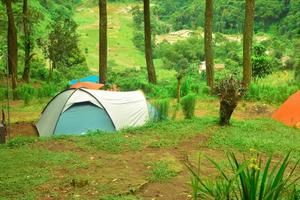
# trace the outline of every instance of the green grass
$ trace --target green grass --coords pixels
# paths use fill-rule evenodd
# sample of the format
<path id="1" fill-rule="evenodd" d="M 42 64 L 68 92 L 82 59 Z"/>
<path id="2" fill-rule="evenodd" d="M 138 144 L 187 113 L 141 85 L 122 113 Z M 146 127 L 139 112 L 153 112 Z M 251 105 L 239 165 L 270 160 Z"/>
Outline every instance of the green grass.
<path id="1" fill-rule="evenodd" d="M 297 129 L 287 127 L 279 123 L 272 120 L 266 119 L 257 119 L 259 120 L 234 121 L 233 125 L 228 127 L 221 128 L 216 132 L 214 134 L 211 140 L 210 145 L 212 147 L 221 148 L 234 149 L 242 151 L 248 151 L 252 148 L 265 153 L 271 154 L 275 154 L 284 155 L 288 152 L 292 150 L 293 152 L 292 154 L 295 158 L 300 157 L 300 131 Z"/>
<path id="2" fill-rule="evenodd" d="M 148 162 L 148 166 L 151 168 L 150 173 L 150 181 L 155 182 L 163 182 L 168 180 L 176 176 L 177 176 L 178 172 L 171 168 L 169 163 L 165 161 L 157 161 L 159 162 L 149 163 Z"/>
<path id="3" fill-rule="evenodd" d="M 28 146 L 16 147 L 12 148 L 0 148 L 0 166 L 1 170 L 0 177 L 0 199 L 36 199 L 36 189 L 41 185 L 46 183 L 54 178 L 52 173 L 57 169 L 63 166 L 67 167 L 75 164 L 79 164 L 78 156 L 73 153 L 69 152 L 53 152 L 41 149 L 33 149 Z"/>
<path id="4" fill-rule="evenodd" d="M 133 188 L 137 190 L 145 181 L 156 182 L 168 182 L 182 170 L 182 165 L 174 150 L 182 151 L 181 142 L 186 142 L 206 144 L 206 149 L 214 149 L 220 152 L 229 150 L 235 152 L 247 152 L 252 148 L 265 153 L 274 153 L 281 158 L 288 150 L 293 150 L 292 154 L 295 159 L 300 157 L 300 130 L 290 128 L 268 119 L 237 121 L 233 121 L 232 126 L 222 128 L 217 125 L 217 118 L 195 118 L 191 120 L 169 121 L 147 125 L 143 127 L 125 130 L 115 133 L 96 133 L 84 136 L 68 136 L 44 139 L 34 138 L 17 138 L 4 145 L 0 145 L 0 199 L 36 199 L 47 194 L 57 198 L 62 197 L 61 188 L 68 188 L 64 198 L 77 198 L 76 195 L 90 199 L 97 199 L 96 190 L 107 199 L 139 199 L 133 196 L 122 196 Z M 76 183 L 87 182 L 82 186 L 72 188 L 71 184 L 74 179 Z M 203 135 L 209 141 L 193 138 L 198 135 Z M 190 157 L 199 151 L 185 150 Z"/>
<path id="5" fill-rule="evenodd" d="M 149 123 L 143 127 L 124 130 L 116 134 L 114 133 L 102 133 L 102 132 L 91 134 L 85 136 L 73 137 L 66 137 L 66 139 L 70 138 L 77 146 L 91 150 L 99 151 L 99 150 L 111 153 L 119 153 L 127 151 L 137 151 L 142 149 L 146 147 L 163 148 L 169 147 L 173 147 L 179 144 L 179 142 L 192 137 L 202 132 L 206 129 L 214 126 L 214 118 L 204 118 L 200 120 L 197 119 L 182 121 L 175 123 L 171 121 L 162 122 L 158 123 Z"/>

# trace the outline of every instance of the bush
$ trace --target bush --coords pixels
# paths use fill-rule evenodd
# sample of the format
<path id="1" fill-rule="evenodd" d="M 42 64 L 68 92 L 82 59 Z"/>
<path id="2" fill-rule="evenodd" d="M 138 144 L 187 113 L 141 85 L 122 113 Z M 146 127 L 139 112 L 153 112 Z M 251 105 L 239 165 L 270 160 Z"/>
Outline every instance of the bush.
<path id="1" fill-rule="evenodd" d="M 20 86 L 17 88 L 17 94 L 18 98 L 23 100 L 26 106 L 27 105 L 28 105 L 30 101 L 31 100 L 32 100 L 35 94 L 35 89 L 29 84 L 25 84 Z"/>
<path id="2" fill-rule="evenodd" d="M 196 101 L 196 95 L 192 93 L 191 93 L 187 95 L 182 98 L 180 103 L 181 103 L 183 110 L 183 114 L 184 112 L 185 119 L 192 119 L 190 118 L 194 117 Z"/>
<path id="3" fill-rule="evenodd" d="M 52 97 L 58 93 L 59 92 L 63 90 L 67 87 L 67 83 L 58 84 L 50 82 L 51 83 L 44 83 L 41 87 L 37 89 L 37 97 L 39 98 L 48 97 Z"/>
<path id="4" fill-rule="evenodd" d="M 245 99 L 249 100 L 262 101 L 267 103 L 271 103 L 276 104 L 284 102 L 289 96 L 293 94 L 299 90 L 299 85 L 293 85 L 286 83 L 287 84 L 278 85 L 274 86 L 266 84 L 260 84 L 254 83 L 252 84 L 251 84 L 245 96 Z"/>
<path id="5" fill-rule="evenodd" d="M 30 75 L 31 77 L 31 79 L 42 80 L 44 81 L 48 79 L 49 75 L 49 70 L 42 66 L 38 66 L 34 65 L 31 69 Z"/>
<path id="6" fill-rule="evenodd" d="M 272 66 L 273 65 L 271 57 L 267 56 L 265 52 L 266 52 L 266 48 L 262 45 L 257 45 L 253 47 L 254 49 L 254 54 L 252 57 L 252 66 L 253 76 L 255 79 L 262 78 L 263 78 L 269 74 L 271 74 L 273 69 Z"/>
<path id="7" fill-rule="evenodd" d="M 5 88 L 0 87 L 0 99 L 2 100 L 7 99 L 7 89 Z"/>
<path id="8" fill-rule="evenodd" d="M 296 61 L 292 58 L 288 58 L 285 62 L 284 65 L 285 63 L 285 68 L 288 69 L 294 69 L 295 65 L 296 65 Z"/>
<path id="9" fill-rule="evenodd" d="M 157 120 L 160 121 L 166 120 L 168 119 L 169 105 L 169 99 L 158 99 L 160 100 L 156 100 L 156 102 L 154 104 L 155 107 L 157 112 Z"/>

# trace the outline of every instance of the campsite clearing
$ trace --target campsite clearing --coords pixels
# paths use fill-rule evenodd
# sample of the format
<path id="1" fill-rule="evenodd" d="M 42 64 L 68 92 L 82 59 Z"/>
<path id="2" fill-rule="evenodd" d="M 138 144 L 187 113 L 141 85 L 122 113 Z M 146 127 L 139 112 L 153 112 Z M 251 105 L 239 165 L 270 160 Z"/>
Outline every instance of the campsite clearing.
<path id="1" fill-rule="evenodd" d="M 107 134 L 103 133 L 84 136 L 50 138 L 52 139 L 27 138 L 17 138 L 2 146 L 0 152 L 1 161 L 0 166 L 3 171 L 0 176 L 1 198 L 20 199 L 25 192 L 28 198 L 37 199 L 100 199 L 158 199 L 190 199 L 189 175 L 183 163 L 189 162 L 196 165 L 199 152 L 219 161 L 225 166 L 227 164 L 225 155 L 227 151 L 233 151 L 239 154 L 249 154 L 249 149 L 253 148 L 265 154 L 274 153 L 277 161 L 289 150 L 293 150 L 293 158 L 300 158 L 300 136 L 299 131 L 268 119 L 261 119 L 242 121 L 234 120 L 233 126 L 222 128 L 216 125 L 216 118 L 206 118 L 165 122 L 147 125 L 140 128 L 125 130 L 116 134 Z M 216 172 L 208 161 L 203 158 L 201 166 L 201 173 L 205 174 L 212 178 L 216 176 Z"/>

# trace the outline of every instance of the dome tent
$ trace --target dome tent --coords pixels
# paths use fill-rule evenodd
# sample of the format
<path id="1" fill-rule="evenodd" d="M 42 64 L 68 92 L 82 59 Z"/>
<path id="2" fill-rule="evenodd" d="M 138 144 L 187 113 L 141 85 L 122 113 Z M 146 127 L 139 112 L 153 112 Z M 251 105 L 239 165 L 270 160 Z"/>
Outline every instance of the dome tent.
<path id="1" fill-rule="evenodd" d="M 144 95 L 141 91 L 125 92 L 117 92 L 94 90 L 81 88 L 77 89 L 69 89 L 62 92 L 53 98 L 47 105 L 42 113 L 40 118 L 36 124 L 36 127 L 40 136 L 64 135 L 75 134 L 79 135 L 92 131 L 102 130 L 103 131 L 114 131 L 129 127 L 134 127 L 143 125 L 148 121 L 149 117 L 147 102 Z"/>
<path id="2" fill-rule="evenodd" d="M 280 107 L 273 115 L 272 118 L 277 121 L 281 122 L 288 126 L 294 126 L 298 127 L 300 123 L 300 91 L 297 92 L 289 97 Z"/>

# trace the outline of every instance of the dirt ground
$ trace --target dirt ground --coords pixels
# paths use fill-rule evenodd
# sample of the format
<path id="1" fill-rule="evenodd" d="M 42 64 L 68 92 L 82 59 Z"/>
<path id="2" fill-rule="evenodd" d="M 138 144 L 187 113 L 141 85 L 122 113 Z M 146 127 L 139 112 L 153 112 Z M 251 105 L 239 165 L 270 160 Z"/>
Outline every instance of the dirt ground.
<path id="1" fill-rule="evenodd" d="M 38 134 L 35 126 L 34 123 L 26 122 L 18 122 L 13 124 L 12 124 L 9 130 L 10 134 L 11 137 L 24 136 L 38 136 Z"/>

